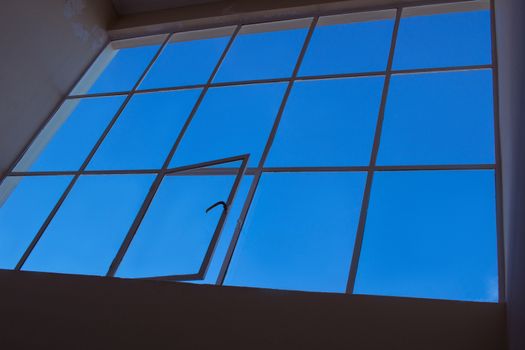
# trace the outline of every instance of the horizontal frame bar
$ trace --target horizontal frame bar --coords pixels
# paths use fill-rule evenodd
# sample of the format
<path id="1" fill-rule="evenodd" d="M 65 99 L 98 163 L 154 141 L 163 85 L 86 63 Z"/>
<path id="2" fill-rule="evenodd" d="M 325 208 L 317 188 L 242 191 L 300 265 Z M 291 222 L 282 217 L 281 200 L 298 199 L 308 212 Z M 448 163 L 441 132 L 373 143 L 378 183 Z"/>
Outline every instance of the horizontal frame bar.
<path id="1" fill-rule="evenodd" d="M 228 163 L 239 161 L 242 161 L 244 166 L 245 160 L 249 158 L 249 154 L 245 154 L 243 155 L 230 157 L 222 159 L 215 160 L 198 163 L 190 165 L 173 168 L 169 168 L 165 170 L 164 174 L 172 174 L 180 172 L 184 172 L 195 169 L 204 168 L 211 166 Z"/>
<path id="2" fill-rule="evenodd" d="M 380 165 L 371 167 L 369 166 L 319 166 L 305 167 L 301 166 L 291 167 L 266 167 L 262 168 L 262 173 L 282 173 L 305 172 L 355 172 L 378 171 L 419 171 L 442 170 L 491 170 L 496 169 L 496 165 L 489 163 L 481 163 L 479 164 L 449 164 L 427 165 Z M 193 165 L 175 168 L 166 171 L 166 175 L 171 176 L 215 175 L 235 175 L 238 169 L 229 167 L 221 168 L 201 168 L 215 164 L 200 163 L 199 168 Z M 132 170 L 92 170 L 81 172 L 82 175 L 104 175 L 137 174 L 159 174 L 161 170 L 146 169 Z M 68 176 L 80 174 L 76 171 L 40 171 L 36 172 L 14 172 L 7 175 L 12 177 L 31 176 Z M 258 168 L 246 168 L 246 175 L 254 175 Z M 240 159 L 230 161 L 240 161 Z"/>
<path id="3" fill-rule="evenodd" d="M 236 81 L 210 83 L 209 88 L 251 85 L 258 84 L 287 83 L 292 80 L 299 81 L 322 80 L 332 79 L 353 78 L 365 77 L 386 76 L 387 71 L 369 71 L 371 72 L 349 73 L 342 73 L 291 77 Z M 481 65 L 476 65 L 422 68 L 396 70 L 392 70 L 390 74 L 396 75 L 434 73 L 447 72 L 493 69 L 494 64 L 483 64 Z M 134 94 L 138 94 L 177 91 L 181 90 L 202 89 L 206 87 L 206 84 L 197 84 L 193 85 L 187 85 L 167 87 L 162 87 L 135 91 Z M 70 95 L 65 99 L 75 99 L 86 98 L 103 97 L 127 95 L 129 92 L 121 92 L 114 92 L 78 95 Z"/>

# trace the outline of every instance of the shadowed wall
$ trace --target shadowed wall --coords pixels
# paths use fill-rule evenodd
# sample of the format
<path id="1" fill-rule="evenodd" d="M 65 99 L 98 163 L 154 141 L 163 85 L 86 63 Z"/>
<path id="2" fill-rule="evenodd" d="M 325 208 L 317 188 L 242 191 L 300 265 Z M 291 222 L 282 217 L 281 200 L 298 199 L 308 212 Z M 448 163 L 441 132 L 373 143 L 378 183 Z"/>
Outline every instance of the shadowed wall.
<path id="1" fill-rule="evenodd" d="M 115 349 L 132 348 L 148 349 L 161 348 L 200 349 L 320 349 L 487 350 L 498 350 L 504 348 L 504 308 L 503 304 L 423 300 L 404 298 L 353 296 L 339 294 L 292 292 L 146 281 L 5 271 L 0 271 L 0 276 L 3 286 L 0 290 L 1 335 L 0 346 L 7 349 L 14 348 L 90 349 L 107 348 Z"/>

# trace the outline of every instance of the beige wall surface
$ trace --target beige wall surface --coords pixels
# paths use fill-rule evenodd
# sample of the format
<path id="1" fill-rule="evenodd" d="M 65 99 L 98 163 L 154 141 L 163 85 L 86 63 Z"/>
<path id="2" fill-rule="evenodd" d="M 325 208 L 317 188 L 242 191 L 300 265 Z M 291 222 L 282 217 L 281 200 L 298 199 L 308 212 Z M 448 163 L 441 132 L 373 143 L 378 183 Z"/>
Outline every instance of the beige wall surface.
<path id="1" fill-rule="evenodd" d="M 105 44 L 107 40 L 107 27 L 114 14 L 109 0 L 9 0 L 0 2 L 0 89 L 1 93 L 0 106 L 0 174 L 4 173 L 30 140 L 39 127 L 49 116 L 72 86 L 78 77 Z"/>

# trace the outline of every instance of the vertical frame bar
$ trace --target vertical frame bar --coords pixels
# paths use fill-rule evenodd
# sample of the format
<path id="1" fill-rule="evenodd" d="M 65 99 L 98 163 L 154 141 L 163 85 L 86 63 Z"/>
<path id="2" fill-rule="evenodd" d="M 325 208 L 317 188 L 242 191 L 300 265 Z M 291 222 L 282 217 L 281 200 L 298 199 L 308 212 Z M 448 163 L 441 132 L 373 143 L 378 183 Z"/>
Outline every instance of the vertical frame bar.
<path id="1" fill-rule="evenodd" d="M 318 21 L 319 17 L 318 16 L 313 18 L 304 41 L 303 45 L 299 54 L 290 80 L 288 84 L 275 120 L 273 126 L 262 154 L 252 183 L 248 193 L 233 235 L 222 265 L 216 283 L 218 285 L 222 285 L 223 283 L 232 258 L 245 220 L 253 199 L 261 176 L 263 171 L 264 164 L 270 150 L 289 96 L 295 80 L 296 80 L 299 70 L 301 64 Z"/>
<path id="2" fill-rule="evenodd" d="M 387 64 L 386 74 L 382 94 L 373 144 L 367 178 L 363 195 L 362 203 L 351 262 L 347 284 L 346 293 L 352 294 L 354 289 L 357 272 L 363 239 L 372 185 L 374 173 L 380 141 L 389 88 L 392 72 L 392 68 L 397 38 L 402 12 L 402 8 L 397 8 L 396 15 L 391 40 L 391 44 Z"/>
<path id="3" fill-rule="evenodd" d="M 219 223 L 211 241 L 202 264 L 198 274 L 204 279 L 210 264 L 211 259 L 213 255 L 218 241 L 222 232 L 224 224 L 225 224 L 229 210 L 231 207 L 239 186 L 246 170 L 249 158 L 249 155 L 247 155 L 242 157 L 242 163 L 231 190 L 226 203 L 226 208 L 221 215 Z"/>
<path id="4" fill-rule="evenodd" d="M 506 283 L 504 237 L 503 212 L 503 204 L 502 165 L 501 140 L 499 110 L 499 85 L 498 64 L 497 45 L 495 15 L 495 0 L 490 0 L 490 7 L 491 44 L 492 62 L 493 96 L 494 120 L 495 159 L 495 172 L 496 204 L 497 245 L 498 269 L 498 301 L 501 303 L 505 301 Z"/>

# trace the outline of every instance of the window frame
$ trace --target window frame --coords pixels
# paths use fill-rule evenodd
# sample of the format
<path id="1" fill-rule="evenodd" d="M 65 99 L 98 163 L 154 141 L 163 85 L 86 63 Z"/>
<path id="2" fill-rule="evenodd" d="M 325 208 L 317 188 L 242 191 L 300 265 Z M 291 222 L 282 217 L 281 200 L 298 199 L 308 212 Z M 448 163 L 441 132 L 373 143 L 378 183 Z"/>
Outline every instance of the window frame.
<path id="1" fill-rule="evenodd" d="M 206 83 L 168 88 L 140 89 L 140 85 L 149 71 L 173 36 L 179 34 L 186 35 L 190 30 L 165 33 L 159 48 L 130 91 L 87 94 L 72 94 L 77 84 L 111 42 L 110 40 L 78 78 L 76 83 L 41 125 L 11 166 L 0 178 L 0 184 L 8 177 L 50 175 L 72 175 L 73 178 L 43 223 L 29 246 L 14 269 L 19 271 L 80 176 L 90 174 L 157 174 L 146 198 L 133 223 L 128 234 L 137 230 L 164 176 L 170 173 L 169 164 L 191 121 L 195 115 L 209 88 L 214 87 L 280 82 L 288 83 L 273 125 L 257 167 L 247 167 L 243 157 L 243 174 L 254 176 L 219 274 L 216 284 L 222 286 L 246 217 L 262 174 L 268 172 L 325 172 L 336 171 L 351 172 L 355 171 L 366 172 L 367 176 L 347 285 L 346 294 L 353 294 L 374 173 L 378 171 L 445 170 L 495 170 L 496 211 L 498 271 L 498 302 L 505 302 L 505 273 L 503 231 L 502 183 L 498 79 L 498 65 L 495 28 L 494 0 L 489 0 L 491 44 L 491 63 L 479 65 L 393 70 L 393 63 L 398 31 L 403 11 L 408 7 L 432 5 L 440 5 L 429 0 L 397 6 L 391 5 L 379 7 L 352 9 L 331 9 L 329 13 L 318 13 L 311 18 L 306 37 L 290 77 L 228 82 L 212 82 L 239 32 L 244 25 L 274 22 L 261 16 L 260 21 L 239 17 L 234 26 L 218 26 L 211 23 L 206 29 L 215 30 L 228 27 L 232 27 L 232 33 L 219 59 Z M 401 74 L 462 71 L 460 70 L 491 70 L 493 79 L 494 150 L 495 160 L 494 164 L 474 164 L 382 166 L 376 164 L 386 103 L 391 76 Z M 384 82 L 372 149 L 370 163 L 366 166 L 275 167 L 265 167 L 264 164 L 269 153 L 294 82 L 301 81 L 369 76 L 384 76 Z M 201 88 L 202 90 L 168 155 L 161 169 L 112 170 L 112 171 L 85 169 L 134 94 L 190 89 Z M 386 70 L 382 71 L 304 76 L 298 76 L 300 67 L 320 16 L 329 15 L 360 13 L 385 10 L 396 11 Z M 74 171 L 14 171 L 17 165 L 38 135 L 46 126 L 66 100 L 94 97 L 99 96 L 125 96 L 124 101 L 113 117 L 79 169 Z M 107 274 L 108 278 L 113 276 L 123 253 L 119 250 Z M 305 19 L 309 17 L 299 14 L 291 14 L 278 19 L 283 20 Z M 214 173 L 232 175 L 238 170 L 225 168 Z M 445 4 L 468 3 L 464 1 L 447 1 Z M 127 237 L 121 248 L 129 244 L 132 240 Z M 145 32 L 143 36 L 135 36 L 145 38 L 152 37 Z"/>

